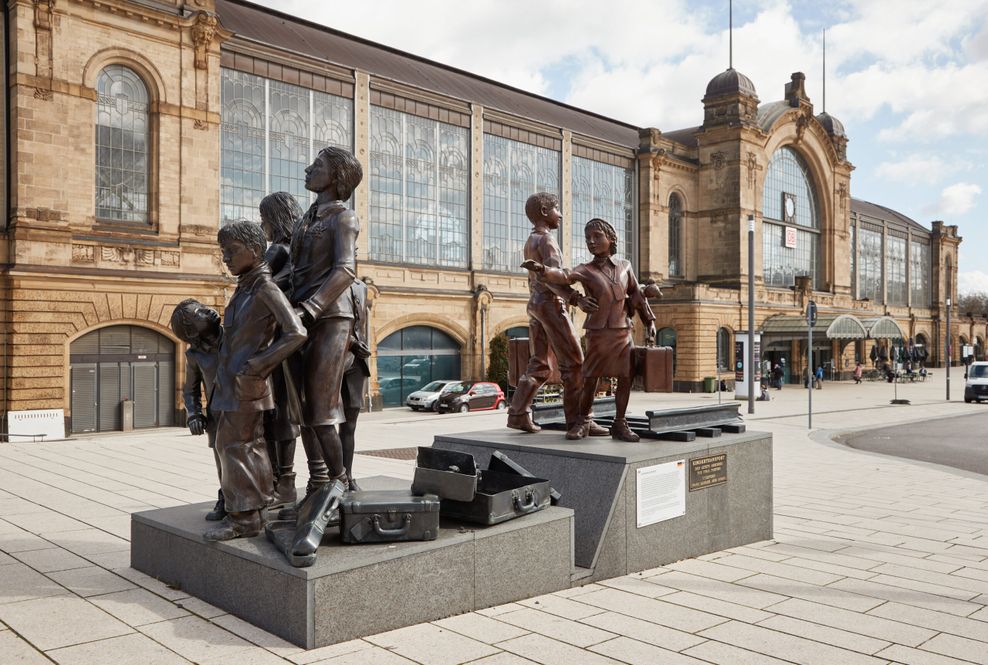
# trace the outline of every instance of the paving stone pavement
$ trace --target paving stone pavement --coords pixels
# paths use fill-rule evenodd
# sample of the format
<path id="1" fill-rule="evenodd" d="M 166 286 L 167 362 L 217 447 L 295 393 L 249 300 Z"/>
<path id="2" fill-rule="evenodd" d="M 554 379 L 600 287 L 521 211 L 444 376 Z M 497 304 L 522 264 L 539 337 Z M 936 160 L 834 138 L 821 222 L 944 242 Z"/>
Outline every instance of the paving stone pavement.
<path id="1" fill-rule="evenodd" d="M 775 392 L 746 419 L 750 429 L 769 431 L 774 435 L 775 518 L 774 539 L 532 599 L 313 650 L 305 651 L 222 611 L 129 568 L 129 516 L 132 512 L 213 499 L 216 491 L 213 462 L 204 440 L 177 429 L 83 437 L 64 442 L 0 444 L 0 663 L 187 663 L 251 665 L 255 663 L 440 664 L 725 663 L 903 664 L 988 663 L 988 476 L 853 450 L 830 441 L 836 433 L 981 412 L 988 427 L 987 407 L 945 401 L 942 370 L 929 381 L 898 387 L 910 406 L 890 406 L 891 385 L 828 383 L 813 395 L 815 430 L 807 431 L 806 391 L 794 386 Z M 358 451 L 429 444 L 434 434 L 501 427 L 504 413 L 441 415 L 392 410 L 360 416 Z M 410 479 L 413 462 L 358 454 L 357 477 L 384 474 Z M 632 409 L 710 403 L 716 395 L 633 395 Z"/>

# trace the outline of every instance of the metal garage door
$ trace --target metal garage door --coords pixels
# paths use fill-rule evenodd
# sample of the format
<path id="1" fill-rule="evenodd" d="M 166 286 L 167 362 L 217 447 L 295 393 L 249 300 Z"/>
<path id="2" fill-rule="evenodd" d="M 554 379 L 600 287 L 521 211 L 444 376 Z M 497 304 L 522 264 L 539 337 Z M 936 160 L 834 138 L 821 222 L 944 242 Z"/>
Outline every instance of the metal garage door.
<path id="1" fill-rule="evenodd" d="M 132 326 L 110 326 L 90 333 L 73 342 L 70 349 L 72 392 L 71 429 L 73 433 L 120 430 L 122 426 L 121 402 L 126 399 L 134 402 L 134 427 L 139 428 L 173 425 L 175 408 L 174 343 L 153 330 Z"/>

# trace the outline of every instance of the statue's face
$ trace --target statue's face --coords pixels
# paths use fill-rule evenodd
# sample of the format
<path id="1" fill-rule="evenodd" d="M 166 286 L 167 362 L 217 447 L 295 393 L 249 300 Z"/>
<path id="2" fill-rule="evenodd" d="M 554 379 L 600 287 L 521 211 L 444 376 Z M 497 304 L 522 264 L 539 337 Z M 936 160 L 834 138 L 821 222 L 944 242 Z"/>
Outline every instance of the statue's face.
<path id="1" fill-rule="evenodd" d="M 261 223 L 261 227 L 268 242 L 272 242 L 274 235 L 274 228 L 267 214 L 263 211 L 260 212 Z"/>
<path id="2" fill-rule="evenodd" d="M 257 259 L 252 250 L 239 241 L 234 239 L 229 239 L 222 246 L 222 260 L 232 274 L 238 276 L 247 272 L 252 268 Z"/>
<path id="3" fill-rule="evenodd" d="M 610 252 L 611 242 L 606 233 L 602 230 L 594 228 L 586 233 L 586 242 L 588 250 L 595 256 L 610 256 Z"/>
<path id="4" fill-rule="evenodd" d="M 312 164 L 305 169 L 305 186 L 307 190 L 315 192 L 321 192 L 329 189 L 332 183 L 332 176 L 328 165 L 321 155 L 317 155 Z"/>
<path id="5" fill-rule="evenodd" d="M 192 347 L 204 351 L 210 351 L 214 349 L 219 339 L 220 328 L 219 323 L 219 317 L 216 311 L 210 308 L 204 306 L 196 308 L 192 313 L 190 324 L 186 331 L 188 338 L 184 340 Z"/>
<path id="6" fill-rule="evenodd" d="M 558 205 L 554 205 L 551 209 L 542 208 L 542 213 L 547 227 L 554 230 L 560 226 L 562 218 L 561 213 L 558 208 Z"/>

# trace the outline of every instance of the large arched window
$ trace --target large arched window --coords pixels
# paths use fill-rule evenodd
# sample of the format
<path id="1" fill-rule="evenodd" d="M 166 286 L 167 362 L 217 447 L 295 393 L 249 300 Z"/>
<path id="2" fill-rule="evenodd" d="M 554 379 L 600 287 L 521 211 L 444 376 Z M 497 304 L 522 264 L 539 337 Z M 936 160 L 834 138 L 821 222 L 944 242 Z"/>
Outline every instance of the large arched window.
<path id="1" fill-rule="evenodd" d="M 428 326 L 411 326 L 395 332 L 380 342 L 377 348 L 377 364 L 379 385 L 384 407 L 401 406 L 408 395 L 434 380 L 460 380 L 460 345 L 451 337 L 443 331 Z"/>
<path id="2" fill-rule="evenodd" d="M 681 197 L 677 194 L 672 193 L 669 200 L 668 231 L 669 276 L 682 276 L 683 270 L 681 252 L 683 216 L 683 205 Z"/>
<path id="3" fill-rule="evenodd" d="M 763 193 L 763 272 L 765 285 L 785 287 L 794 285 L 796 276 L 812 276 L 814 287 L 818 285 L 821 247 L 819 214 L 817 198 L 806 163 L 792 148 L 782 146 L 773 155 L 768 166 Z"/>
<path id="4" fill-rule="evenodd" d="M 149 96 L 145 84 L 133 71 L 121 65 L 110 65 L 101 71 L 97 79 L 96 144 L 96 219 L 103 220 L 147 223 L 149 219 L 149 151 L 150 137 L 149 114 Z"/>

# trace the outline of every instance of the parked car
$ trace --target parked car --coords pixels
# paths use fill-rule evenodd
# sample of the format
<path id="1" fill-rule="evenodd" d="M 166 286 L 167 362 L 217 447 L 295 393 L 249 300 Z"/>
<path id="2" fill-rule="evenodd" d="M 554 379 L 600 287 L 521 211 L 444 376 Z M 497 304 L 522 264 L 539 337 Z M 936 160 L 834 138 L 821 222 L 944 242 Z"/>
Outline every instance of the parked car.
<path id="1" fill-rule="evenodd" d="M 380 390 L 383 402 L 387 405 L 392 404 L 396 406 L 401 405 L 401 396 L 403 392 L 413 391 L 420 383 L 418 379 L 410 377 L 390 377 L 380 381 Z"/>
<path id="2" fill-rule="evenodd" d="M 964 393 L 964 401 L 968 403 L 975 401 L 988 400 L 988 361 L 975 361 L 969 366 L 967 372 L 967 376 Z"/>
<path id="3" fill-rule="evenodd" d="M 406 405 L 414 411 L 425 410 L 438 411 L 438 399 L 446 387 L 460 381 L 452 380 L 437 380 L 431 382 L 425 386 L 409 395 L 406 400 Z"/>
<path id="4" fill-rule="evenodd" d="M 506 405 L 505 397 L 500 387 L 496 383 L 484 382 L 459 381 L 446 387 L 443 393 L 439 396 L 437 409 L 440 413 L 447 412 L 459 412 L 464 413 L 469 411 L 478 410 L 505 409 Z"/>

